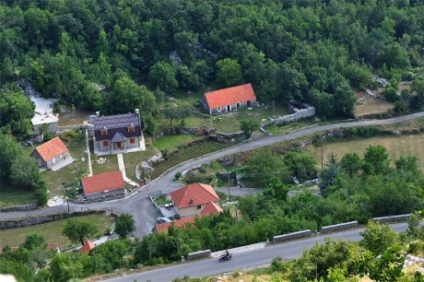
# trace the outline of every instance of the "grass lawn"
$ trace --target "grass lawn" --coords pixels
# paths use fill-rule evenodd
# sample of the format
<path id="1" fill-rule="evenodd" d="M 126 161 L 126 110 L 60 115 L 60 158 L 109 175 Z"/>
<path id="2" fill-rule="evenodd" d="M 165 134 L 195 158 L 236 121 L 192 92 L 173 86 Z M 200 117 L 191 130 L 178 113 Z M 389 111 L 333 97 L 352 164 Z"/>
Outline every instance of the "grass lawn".
<path id="1" fill-rule="evenodd" d="M 324 164 L 326 162 L 331 152 L 333 152 L 339 160 L 346 154 L 350 152 L 356 152 L 362 157 L 368 146 L 375 145 L 382 145 L 387 149 L 393 164 L 393 160 L 397 160 L 401 156 L 416 156 L 419 158 L 418 163 L 419 168 L 424 171 L 424 150 L 422 150 L 422 142 L 424 142 L 424 133 L 419 135 L 407 135 L 396 137 L 380 137 L 357 140 L 325 144 L 323 147 Z M 321 149 L 309 144 L 307 148 L 308 151 L 314 154 L 317 160 L 318 164 L 321 164 Z"/>
<path id="2" fill-rule="evenodd" d="M 36 202 L 35 196 L 34 192 L 31 192 L 14 188 L 3 185 L 0 185 L 0 208 L 19 205 L 32 203 Z"/>
<path id="3" fill-rule="evenodd" d="M 393 104 L 388 102 L 387 101 L 383 99 L 379 99 L 371 97 L 366 94 L 359 96 L 358 100 L 357 98 L 357 103 L 355 107 L 355 115 L 361 115 L 379 113 L 383 113 L 393 108 Z"/>
<path id="4" fill-rule="evenodd" d="M 167 135 L 169 136 L 164 136 L 157 140 L 153 142 L 153 146 L 157 148 L 160 152 L 161 151 L 167 150 L 169 152 L 171 152 L 180 147 L 185 145 L 191 141 L 201 138 L 201 137 L 193 135 Z"/>
<path id="5" fill-rule="evenodd" d="M 102 156 L 98 157 L 94 155 L 92 155 L 91 161 L 92 165 L 93 175 L 95 175 L 108 172 L 117 171 L 119 170 L 118 160 L 116 155 L 110 155 Z M 96 161 L 100 158 L 105 158 L 107 162 L 103 163 L 99 163 Z"/>
<path id="6" fill-rule="evenodd" d="M 384 128 L 389 129 L 395 130 L 406 129 L 413 129 L 424 128 L 424 118 L 422 117 L 420 118 L 418 118 L 402 122 L 389 125 L 385 125 Z"/>
<path id="7" fill-rule="evenodd" d="M 155 154 L 159 152 L 151 143 L 150 139 L 146 139 L 146 151 L 144 151 L 129 153 L 123 154 L 125 165 L 126 173 L 127 177 L 135 181 L 136 182 L 140 182 L 136 179 L 135 174 L 136 166 L 141 163 L 142 160 L 146 160 L 151 157 Z"/>
<path id="8" fill-rule="evenodd" d="M 16 228 L 12 229 L 0 230 L 0 239 L 1 245 L 0 247 L 4 247 L 6 245 L 13 247 L 18 246 L 24 242 L 27 235 L 33 232 L 35 232 L 43 236 L 46 240 L 46 242 L 58 242 L 61 248 L 65 248 L 71 243 L 66 236 L 62 236 L 62 231 L 65 225 L 66 220 L 61 220 L 57 221 L 28 227 Z M 80 219 L 92 222 L 97 226 L 99 234 L 104 234 L 105 230 L 110 227 L 114 220 L 112 217 L 106 216 L 103 214 L 91 214 L 85 216 L 77 217 Z"/>
<path id="9" fill-rule="evenodd" d="M 93 113 L 77 109 L 71 109 L 71 107 L 67 106 L 65 108 L 65 112 L 59 115 L 59 126 L 82 124 L 84 121 L 88 121 L 89 119 L 89 115 Z"/>
<path id="10" fill-rule="evenodd" d="M 268 126 L 265 128 L 266 130 L 274 135 L 279 135 L 284 134 L 297 130 L 311 126 L 319 125 L 321 123 L 312 119 L 303 119 L 295 122 L 285 124 L 285 125 L 276 126 L 274 125 Z"/>
<path id="11" fill-rule="evenodd" d="M 73 141 L 67 142 L 62 138 L 65 144 L 68 147 L 70 155 L 76 160 L 71 164 L 64 167 L 57 171 L 45 170 L 47 171 L 42 172 L 46 181 L 49 193 L 49 197 L 64 195 L 65 189 L 71 187 L 78 187 L 81 177 L 88 174 L 88 170 L 87 155 L 84 150 L 85 150 L 85 144 L 84 139 L 79 140 L 75 138 Z"/>

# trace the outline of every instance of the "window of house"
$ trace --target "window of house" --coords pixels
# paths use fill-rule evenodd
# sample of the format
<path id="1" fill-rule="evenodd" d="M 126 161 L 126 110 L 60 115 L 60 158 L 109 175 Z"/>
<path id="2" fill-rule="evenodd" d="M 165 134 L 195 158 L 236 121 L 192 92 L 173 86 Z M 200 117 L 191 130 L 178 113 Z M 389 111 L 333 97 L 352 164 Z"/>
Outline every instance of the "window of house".
<path id="1" fill-rule="evenodd" d="M 109 143 L 108 141 L 103 141 L 103 146 L 106 147 L 110 144 Z"/>
<path id="2" fill-rule="evenodd" d="M 129 124 L 131 125 L 128 127 L 128 133 L 134 133 L 135 132 L 135 128 L 133 124 Z"/>
<path id="3" fill-rule="evenodd" d="M 198 204 L 197 209 L 201 209 L 201 205 L 199 205 Z"/>
<path id="4" fill-rule="evenodd" d="M 101 136 L 106 136 L 107 134 L 107 128 L 103 128 L 101 131 Z"/>
<path id="5" fill-rule="evenodd" d="M 130 138 L 129 141 L 130 139 L 130 144 L 134 144 L 135 142 L 135 138 Z"/>

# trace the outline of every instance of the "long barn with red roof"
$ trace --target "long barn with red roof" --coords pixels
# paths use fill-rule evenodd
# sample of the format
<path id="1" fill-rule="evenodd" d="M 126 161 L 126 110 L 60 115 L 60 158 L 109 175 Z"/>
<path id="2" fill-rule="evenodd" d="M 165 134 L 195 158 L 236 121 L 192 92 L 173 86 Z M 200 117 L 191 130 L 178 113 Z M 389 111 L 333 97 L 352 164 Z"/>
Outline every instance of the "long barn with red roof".
<path id="1" fill-rule="evenodd" d="M 253 89 L 251 83 L 242 85 L 226 88 L 205 93 L 200 100 L 201 103 L 208 113 L 211 115 L 228 112 L 235 111 L 239 109 L 254 106 L 256 103 L 256 96 Z"/>

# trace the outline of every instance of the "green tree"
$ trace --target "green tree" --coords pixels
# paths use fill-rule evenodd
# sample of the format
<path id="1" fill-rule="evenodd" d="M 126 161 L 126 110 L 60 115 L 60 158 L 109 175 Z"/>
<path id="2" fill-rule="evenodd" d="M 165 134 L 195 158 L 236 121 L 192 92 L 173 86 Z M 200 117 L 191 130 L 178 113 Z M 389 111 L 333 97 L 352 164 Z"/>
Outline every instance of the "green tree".
<path id="1" fill-rule="evenodd" d="M 29 156 L 21 155 L 16 158 L 12 163 L 10 174 L 11 182 L 18 187 L 24 190 L 34 190 L 39 183 L 41 175 L 38 167 L 34 159 Z"/>
<path id="2" fill-rule="evenodd" d="M 90 236 L 92 236 L 97 232 L 97 228 L 95 224 L 94 223 L 74 218 L 69 218 L 66 222 L 65 226 L 63 230 L 62 234 L 68 237 L 71 241 L 75 243 L 79 242 L 83 245 L 86 238 Z"/>
<path id="3" fill-rule="evenodd" d="M 366 150 L 363 160 L 363 169 L 366 174 L 387 174 L 390 170 L 389 164 L 390 164 L 389 156 L 387 152 L 386 148 L 380 145 L 375 145 L 373 146 L 369 146 Z"/>
<path id="4" fill-rule="evenodd" d="M 12 164 L 13 164 L 15 159 L 22 154 L 20 149 L 17 144 L 13 141 L 12 137 L 4 134 L 0 133 L 0 146 L 3 150 L 0 150 L 0 179 L 1 179 L 0 183 L 9 183 L 10 179 L 11 171 Z"/>
<path id="5" fill-rule="evenodd" d="M 183 120 L 187 118 L 191 115 L 191 107 L 187 105 L 180 106 L 174 105 L 169 105 L 164 107 L 164 114 L 166 118 L 170 120 L 170 126 L 172 126 L 172 122 L 175 120 Z"/>
<path id="6" fill-rule="evenodd" d="M 115 225 L 116 225 L 115 230 L 118 235 L 122 238 L 124 238 L 128 235 L 127 234 L 135 230 L 135 222 L 132 215 L 124 213 L 125 214 L 121 214 L 116 220 Z"/>
<path id="7" fill-rule="evenodd" d="M 149 74 L 149 78 L 151 85 L 153 89 L 158 88 L 165 92 L 167 95 L 173 94 L 178 87 L 178 82 L 176 78 L 176 68 L 171 64 L 163 61 L 159 61 L 150 68 Z"/>
<path id="8" fill-rule="evenodd" d="M 397 233 L 393 231 L 390 225 L 385 224 L 381 224 L 378 222 L 373 222 L 368 222 L 366 230 L 359 234 L 364 238 L 360 241 L 360 245 L 369 250 L 374 254 L 377 255 L 383 254 L 388 248 L 394 246 L 399 243 L 399 237 Z"/>
<path id="9" fill-rule="evenodd" d="M 225 58 L 225 59 L 217 61 L 216 64 L 217 68 L 216 79 L 217 83 L 222 87 L 224 87 L 235 86 L 243 83 L 243 78 L 240 64 L 236 60 L 228 58 Z"/>
<path id="10" fill-rule="evenodd" d="M 240 127 L 241 129 L 244 133 L 246 137 L 246 138 L 250 138 L 253 131 L 257 130 L 259 127 L 259 123 L 256 119 L 248 118 L 250 119 L 245 119 L 240 121 Z"/>
<path id="11" fill-rule="evenodd" d="M 92 250 L 90 254 L 94 273 L 107 273 L 111 272 L 116 269 L 121 268 L 127 263 L 124 257 L 130 249 L 129 241 L 119 240 L 115 241 L 108 241 Z"/>
<path id="12" fill-rule="evenodd" d="M 389 86 L 387 87 L 386 87 L 383 93 L 386 100 L 393 103 L 399 100 L 400 98 L 400 97 L 397 93 L 396 89 L 390 86 Z"/>
<path id="13" fill-rule="evenodd" d="M 24 94 L 19 92 L 15 90 L 4 90 L 0 89 L 0 128 L 7 126 L 11 129 L 11 133 L 15 136 L 22 139 L 27 137 L 30 132 L 32 128 L 31 119 L 34 113 L 34 105 Z"/>
<path id="14" fill-rule="evenodd" d="M 279 156 L 274 153 L 269 149 L 264 148 L 254 153 L 247 161 L 246 166 L 246 172 L 249 177 L 260 187 L 266 187 L 270 179 L 274 177 L 280 179 L 284 182 L 289 182 L 289 171 L 287 167 Z"/>
<path id="15" fill-rule="evenodd" d="M 301 152 L 291 151 L 284 155 L 284 162 L 286 166 L 287 166 L 294 176 L 300 180 L 303 180 L 311 177 L 316 176 L 317 171 L 316 170 L 316 159 L 310 154 Z"/>
<path id="16" fill-rule="evenodd" d="M 340 165 L 341 167 L 349 176 L 351 178 L 356 174 L 358 173 L 362 166 L 362 163 L 360 158 L 358 154 L 353 152 L 354 153 L 348 153 L 341 158 Z"/>
<path id="17" fill-rule="evenodd" d="M 20 247 L 24 248 L 30 251 L 37 251 L 45 249 L 47 246 L 47 244 L 44 237 L 41 235 L 37 233 L 32 233 L 28 235 L 27 235 L 23 244 L 20 245 Z"/>

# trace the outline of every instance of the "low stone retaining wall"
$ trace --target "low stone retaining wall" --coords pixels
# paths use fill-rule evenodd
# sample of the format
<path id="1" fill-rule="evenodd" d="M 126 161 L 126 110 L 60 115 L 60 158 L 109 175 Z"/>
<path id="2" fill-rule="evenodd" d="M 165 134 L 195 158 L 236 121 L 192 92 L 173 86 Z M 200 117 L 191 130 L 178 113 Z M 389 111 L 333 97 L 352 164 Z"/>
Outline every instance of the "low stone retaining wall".
<path id="1" fill-rule="evenodd" d="M 352 221 L 350 222 L 333 225 L 327 226 L 322 227 L 320 232 L 321 234 L 333 232 L 343 230 L 357 228 L 359 225 L 358 221 Z"/>
<path id="2" fill-rule="evenodd" d="M 374 223 L 375 222 L 386 223 L 390 222 L 407 221 L 411 216 L 411 214 L 407 214 L 403 215 L 389 216 L 381 217 L 377 217 L 373 218 Z"/>
<path id="3" fill-rule="evenodd" d="M 188 260 L 191 260 L 201 258 L 209 257 L 211 256 L 211 252 L 208 248 L 208 250 L 204 250 L 196 252 L 193 252 L 188 254 Z"/>
<path id="4" fill-rule="evenodd" d="M 275 243 L 280 242 L 297 239 L 297 238 L 301 238 L 311 236 L 312 234 L 311 230 L 307 229 L 309 230 L 305 230 L 291 233 L 282 235 L 273 236 L 273 238 L 272 242 Z"/>
<path id="5" fill-rule="evenodd" d="M 0 221 L 0 230 L 7 229 L 23 227 L 31 226 L 63 219 L 75 216 L 80 216 L 89 214 L 100 213 L 104 213 L 104 210 L 89 210 L 85 211 L 78 211 L 70 213 L 61 213 L 45 215 L 42 215 L 34 217 L 28 217 L 21 219 L 13 219 Z"/>
<path id="6" fill-rule="evenodd" d="M 31 204 L 29 204 L 17 206 L 6 207 L 4 208 L 0 208 L 0 212 L 10 212 L 23 211 L 27 211 L 36 210 L 38 207 L 39 206 L 35 203 Z"/>

